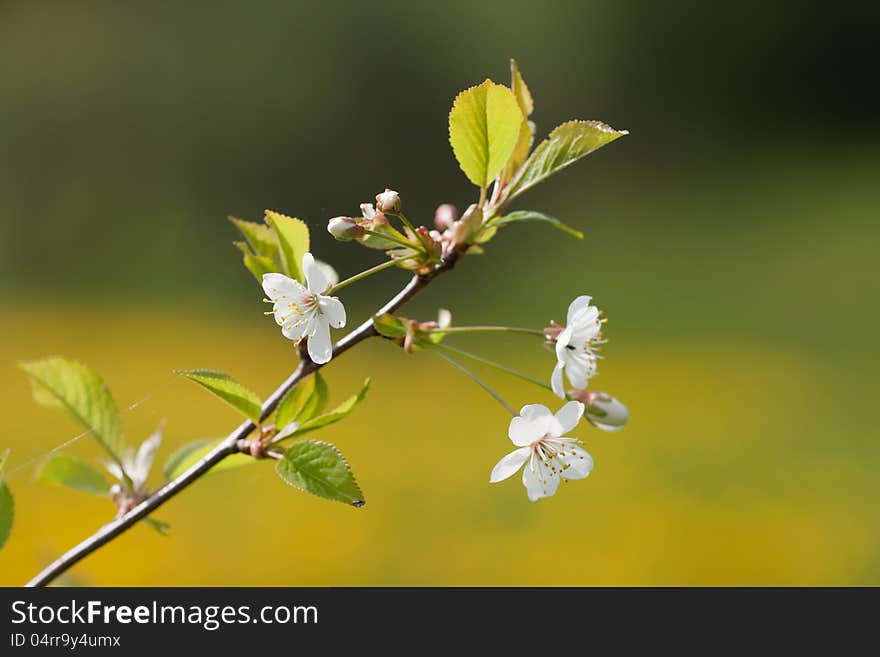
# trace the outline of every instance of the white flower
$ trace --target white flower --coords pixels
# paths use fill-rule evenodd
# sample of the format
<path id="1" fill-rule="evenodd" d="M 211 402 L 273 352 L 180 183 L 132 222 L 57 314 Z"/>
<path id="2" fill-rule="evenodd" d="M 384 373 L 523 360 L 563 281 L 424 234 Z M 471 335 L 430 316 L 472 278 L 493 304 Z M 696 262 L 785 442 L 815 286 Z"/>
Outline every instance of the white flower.
<path id="1" fill-rule="evenodd" d="M 151 469 L 157 451 L 162 438 L 162 428 L 161 426 L 141 444 L 136 453 L 130 446 L 126 451 L 122 463 L 122 469 L 117 462 L 110 462 L 106 464 L 107 469 L 113 476 L 121 481 L 125 481 L 125 474 L 131 480 L 133 492 L 137 492 L 142 490 Z"/>
<path id="2" fill-rule="evenodd" d="M 317 364 L 327 363 L 332 358 L 332 343 L 330 337 L 330 327 L 341 328 L 346 325 L 346 313 L 343 305 L 338 298 L 324 295 L 333 285 L 328 268 L 316 261 L 309 252 L 303 256 L 302 267 L 308 285 L 304 286 L 299 282 L 279 273 L 263 274 L 262 286 L 273 305 L 272 312 L 285 337 L 298 343 L 304 338 L 308 339 L 307 347 L 310 358 Z"/>
<path id="3" fill-rule="evenodd" d="M 600 311 L 590 303 L 591 296 L 578 296 L 569 306 L 566 325 L 556 338 L 556 347 L 557 363 L 552 373 L 551 386 L 553 391 L 558 397 L 565 399 L 563 371 L 574 388 L 586 389 L 589 379 L 596 374 L 596 347 L 604 342 L 601 337 L 601 328 L 605 320 L 600 318 Z"/>
<path id="4" fill-rule="evenodd" d="M 565 404 L 554 416 L 546 406 L 538 404 L 527 405 L 522 408 L 519 416 L 512 419 L 509 428 L 509 437 L 518 448 L 501 459 L 494 468 L 490 476 L 490 483 L 501 481 L 511 476 L 525 464 L 522 478 L 529 500 L 533 502 L 541 498 L 554 495 L 561 479 L 582 479 L 588 476 L 593 468 L 593 460 L 585 450 L 577 446 L 578 440 L 562 435 L 575 427 L 584 413 L 584 405 L 576 400 Z"/>

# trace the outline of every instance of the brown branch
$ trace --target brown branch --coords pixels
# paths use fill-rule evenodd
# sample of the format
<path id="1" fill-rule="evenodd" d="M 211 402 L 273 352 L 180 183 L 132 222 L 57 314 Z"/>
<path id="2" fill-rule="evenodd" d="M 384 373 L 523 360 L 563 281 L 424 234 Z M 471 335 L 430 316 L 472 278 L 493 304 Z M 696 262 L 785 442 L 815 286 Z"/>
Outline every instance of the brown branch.
<path id="1" fill-rule="evenodd" d="M 66 552 L 27 583 L 29 587 L 45 586 L 87 556 L 123 533 L 204 475 L 214 466 L 230 455 L 239 452 L 239 442 L 247 438 L 257 427 L 251 420 L 240 425 L 209 453 L 172 481 L 168 482 L 145 500 L 123 515 L 104 525 L 88 538 Z M 373 316 L 395 312 L 437 276 L 453 268 L 459 256 L 458 251 L 446 255 L 440 264 L 427 274 L 414 276 L 401 291 L 375 312 Z M 260 418 L 261 422 L 268 418 L 289 390 L 304 378 L 321 368 L 322 364 L 316 364 L 306 356 L 294 371 L 263 403 Z M 337 357 L 355 345 L 366 339 L 377 335 L 371 317 L 337 342 L 333 349 L 333 358 Z"/>

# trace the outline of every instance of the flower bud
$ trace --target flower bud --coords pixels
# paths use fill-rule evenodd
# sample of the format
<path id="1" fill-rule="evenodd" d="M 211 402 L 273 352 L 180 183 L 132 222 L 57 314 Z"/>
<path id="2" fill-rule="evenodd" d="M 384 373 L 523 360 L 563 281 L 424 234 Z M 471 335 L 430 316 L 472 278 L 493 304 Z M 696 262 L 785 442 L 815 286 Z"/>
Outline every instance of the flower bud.
<path id="1" fill-rule="evenodd" d="M 362 236 L 364 232 L 364 228 L 358 224 L 356 220 L 350 217 L 339 216 L 330 219 L 327 228 L 329 233 L 336 239 L 342 241 L 349 241 Z"/>
<path id="2" fill-rule="evenodd" d="M 627 407 L 608 393 L 602 392 L 586 392 L 582 390 L 569 390 L 568 395 L 573 399 L 583 402 L 586 407 L 585 417 L 594 426 L 605 431 L 618 431 L 626 425 L 629 415 Z"/>
<path id="3" fill-rule="evenodd" d="M 400 212 L 401 208 L 401 202 L 398 192 L 386 188 L 384 192 L 377 195 L 376 198 L 376 207 L 379 212 L 391 214 L 396 214 Z"/>
<path id="4" fill-rule="evenodd" d="M 441 204 L 435 211 L 434 223 L 436 228 L 441 231 L 444 231 L 452 226 L 453 222 L 458 218 L 458 212 L 456 207 L 451 204 Z"/>
<path id="5" fill-rule="evenodd" d="M 481 209 L 475 204 L 471 204 L 459 220 L 455 222 L 450 230 L 456 246 L 470 245 L 473 241 L 478 233 L 483 221 L 483 214 Z"/>

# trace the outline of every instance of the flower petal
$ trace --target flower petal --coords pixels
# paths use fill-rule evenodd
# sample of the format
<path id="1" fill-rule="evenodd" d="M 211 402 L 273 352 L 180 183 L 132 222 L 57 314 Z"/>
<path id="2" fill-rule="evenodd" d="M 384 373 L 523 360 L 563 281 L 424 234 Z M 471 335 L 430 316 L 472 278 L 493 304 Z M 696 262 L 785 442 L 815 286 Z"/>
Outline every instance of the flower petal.
<path id="1" fill-rule="evenodd" d="M 566 397 L 565 393 L 563 375 L 564 364 L 558 361 L 553 370 L 551 377 L 551 387 L 553 392 L 562 399 Z"/>
<path id="2" fill-rule="evenodd" d="M 292 295 L 302 287 L 297 281 L 279 273 L 265 273 L 262 278 L 262 286 L 265 293 L 273 302 L 283 294 Z"/>
<path id="3" fill-rule="evenodd" d="M 315 262 L 318 268 L 324 275 L 327 279 L 330 286 L 334 286 L 340 281 L 339 276 L 335 269 L 328 263 L 316 259 Z"/>
<path id="4" fill-rule="evenodd" d="M 136 454 L 133 460 L 133 472 L 129 473 L 136 487 L 142 486 L 148 476 L 160 444 L 162 439 L 162 428 L 161 426 L 140 445 Z"/>
<path id="5" fill-rule="evenodd" d="M 332 357 L 332 345 L 330 334 L 329 325 L 326 318 L 318 316 L 314 319 L 311 327 L 307 346 L 309 355 L 313 362 L 317 364 L 323 364 L 329 362 Z"/>
<path id="6" fill-rule="evenodd" d="M 593 458 L 586 451 L 579 447 L 572 445 L 566 445 L 564 452 L 560 453 L 559 460 L 564 466 L 561 475 L 564 478 L 572 480 L 587 478 L 594 466 Z"/>
<path id="7" fill-rule="evenodd" d="M 287 322 L 282 325 L 282 334 L 288 339 L 297 342 L 301 340 L 306 335 L 309 328 L 315 317 L 307 318 L 303 318 L 299 316 L 289 318 Z"/>
<path id="8" fill-rule="evenodd" d="M 555 418 L 559 423 L 561 427 L 560 435 L 566 433 L 576 427 L 578 423 L 583 415 L 585 408 L 583 403 L 576 401 L 569 401 L 555 414 Z"/>
<path id="9" fill-rule="evenodd" d="M 530 501 L 534 502 L 542 498 L 552 496 L 556 491 L 558 487 L 560 478 L 558 472 L 552 471 L 544 465 L 540 458 L 533 455 L 523 470 L 522 481 L 527 490 L 527 494 Z"/>
<path id="10" fill-rule="evenodd" d="M 543 424 L 539 419 L 535 420 L 524 417 L 513 417 L 510 422 L 508 435 L 513 444 L 520 447 L 529 445 L 539 439 L 544 435 Z"/>
<path id="11" fill-rule="evenodd" d="M 573 330 L 571 327 L 567 327 L 557 336 L 555 348 L 558 362 L 566 362 L 566 360 L 572 350 L 568 349 L 571 339 Z"/>
<path id="12" fill-rule="evenodd" d="M 328 320 L 330 326 L 334 328 L 343 328 L 346 323 L 346 311 L 341 301 L 337 297 L 319 296 L 319 305 L 322 312 Z"/>
<path id="13" fill-rule="evenodd" d="M 527 419 L 534 419 L 543 416 L 548 416 L 552 415 L 552 411 L 547 407 L 541 404 L 530 404 L 522 407 L 520 411 L 520 416 Z"/>
<path id="14" fill-rule="evenodd" d="M 585 295 L 577 297 L 570 303 L 567 314 L 566 326 L 570 326 L 572 324 L 576 314 L 580 311 L 590 306 L 591 296 Z"/>
<path id="15" fill-rule="evenodd" d="M 496 464 L 491 473 L 490 478 L 490 483 L 495 483 L 508 478 L 514 474 L 525 462 L 529 457 L 531 450 L 529 447 L 522 447 L 506 455 Z"/>
<path id="16" fill-rule="evenodd" d="M 596 374 L 596 359 L 594 356 L 582 353 L 574 353 L 567 359 L 565 372 L 572 386 L 581 390 L 586 388 L 590 379 Z"/>
<path id="17" fill-rule="evenodd" d="M 310 252 L 303 254 L 302 267 L 306 280 L 306 283 L 309 291 L 315 294 L 323 294 L 330 286 L 329 280 Z"/>

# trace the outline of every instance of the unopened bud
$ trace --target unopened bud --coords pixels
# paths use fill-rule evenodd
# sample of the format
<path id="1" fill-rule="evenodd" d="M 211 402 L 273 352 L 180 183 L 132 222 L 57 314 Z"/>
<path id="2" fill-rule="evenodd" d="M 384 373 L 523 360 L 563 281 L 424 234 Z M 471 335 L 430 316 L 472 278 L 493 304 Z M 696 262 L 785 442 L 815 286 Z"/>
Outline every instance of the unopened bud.
<path id="1" fill-rule="evenodd" d="M 384 192 L 377 195 L 376 198 L 376 207 L 379 212 L 391 214 L 398 214 L 401 209 L 401 202 L 398 192 L 386 188 Z"/>
<path id="2" fill-rule="evenodd" d="M 626 425 L 629 415 L 627 407 L 608 393 L 602 392 L 588 392 L 580 390 L 569 390 L 568 395 L 573 399 L 583 402 L 586 407 L 585 417 L 594 426 L 605 431 L 618 431 Z"/>
<path id="3" fill-rule="evenodd" d="M 483 217 L 482 211 L 477 204 L 471 204 L 459 220 L 454 223 L 451 229 L 453 239 L 457 246 L 468 245 L 472 243 L 482 225 Z"/>
<path id="4" fill-rule="evenodd" d="M 451 204 L 441 204 L 435 211 L 434 223 L 437 229 L 441 231 L 444 231 L 449 228 L 458 217 L 458 212 L 456 207 Z"/>
<path id="5" fill-rule="evenodd" d="M 364 228 L 358 224 L 356 220 L 350 217 L 339 216 L 330 219 L 327 228 L 329 233 L 336 239 L 342 241 L 349 241 L 362 236 L 364 232 Z"/>

